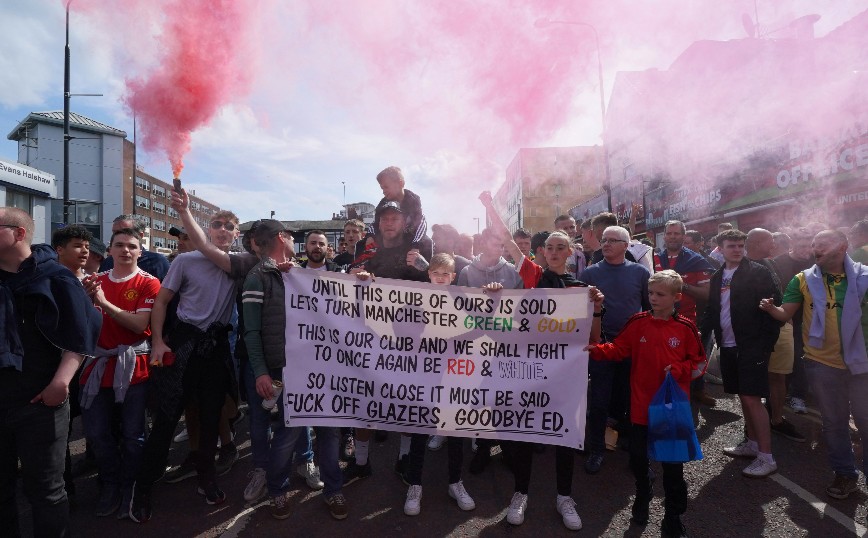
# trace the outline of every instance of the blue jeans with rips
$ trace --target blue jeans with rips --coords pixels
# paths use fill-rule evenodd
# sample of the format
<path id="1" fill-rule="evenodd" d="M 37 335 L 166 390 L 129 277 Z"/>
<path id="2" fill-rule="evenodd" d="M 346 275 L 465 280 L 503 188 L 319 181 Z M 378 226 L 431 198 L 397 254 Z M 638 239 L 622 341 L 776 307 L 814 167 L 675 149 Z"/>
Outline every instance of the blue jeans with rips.
<path id="1" fill-rule="evenodd" d="M 833 368 L 807 358 L 803 363 L 811 388 L 822 417 L 823 438 L 827 448 L 827 455 L 831 469 L 838 474 L 853 477 L 859 476 L 855 464 L 855 457 L 849 431 L 849 420 L 851 413 L 860 434 L 864 437 L 868 432 L 868 374 L 853 375 L 846 369 Z M 868 477 L 868 460 L 863 453 L 863 471 Z"/>

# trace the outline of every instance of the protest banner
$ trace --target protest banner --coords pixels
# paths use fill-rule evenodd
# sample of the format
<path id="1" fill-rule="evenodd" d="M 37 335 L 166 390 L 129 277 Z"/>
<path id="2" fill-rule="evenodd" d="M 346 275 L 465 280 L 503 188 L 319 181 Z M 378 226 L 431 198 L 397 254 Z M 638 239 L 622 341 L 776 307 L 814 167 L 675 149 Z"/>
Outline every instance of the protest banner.
<path id="1" fill-rule="evenodd" d="M 288 424 L 372 428 L 417 433 L 525 441 L 583 448 L 587 382 L 587 343 L 592 320 L 587 288 L 514 290 L 485 293 L 481 289 L 384 279 L 361 281 L 354 275 L 294 268 L 285 274 L 287 366 L 284 370 L 283 414 Z"/>

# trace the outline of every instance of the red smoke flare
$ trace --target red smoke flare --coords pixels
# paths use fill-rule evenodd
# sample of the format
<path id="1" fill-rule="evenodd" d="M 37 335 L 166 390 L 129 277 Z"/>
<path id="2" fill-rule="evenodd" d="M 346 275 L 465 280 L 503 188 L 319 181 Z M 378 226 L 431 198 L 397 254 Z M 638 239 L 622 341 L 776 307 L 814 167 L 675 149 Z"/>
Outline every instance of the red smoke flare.
<path id="1" fill-rule="evenodd" d="M 250 85 L 249 63 L 243 60 L 241 52 L 247 43 L 251 16 L 255 11 L 252 0 L 175 0 L 165 7 L 165 23 L 161 41 L 162 59 L 150 73 L 126 80 L 128 92 L 124 101 L 136 115 L 141 127 L 143 148 L 149 151 L 156 149 L 163 151 L 169 159 L 176 178 L 183 168 L 183 159 L 191 147 L 191 132 L 207 124 L 224 104 L 247 93 Z"/>

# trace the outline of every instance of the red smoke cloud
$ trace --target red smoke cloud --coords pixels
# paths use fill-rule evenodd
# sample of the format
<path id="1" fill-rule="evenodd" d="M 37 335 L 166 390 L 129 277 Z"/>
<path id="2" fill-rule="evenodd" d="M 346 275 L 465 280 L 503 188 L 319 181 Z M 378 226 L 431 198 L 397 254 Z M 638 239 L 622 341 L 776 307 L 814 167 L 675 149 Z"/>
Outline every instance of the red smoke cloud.
<path id="1" fill-rule="evenodd" d="M 124 101 L 137 118 L 141 131 L 143 148 L 148 151 L 159 150 L 168 157 L 176 178 L 183 167 L 183 158 L 191 148 L 191 133 L 209 122 L 221 107 L 246 95 L 250 88 L 252 67 L 249 51 L 254 41 L 252 37 L 253 19 L 262 3 L 252 0 L 111 0 L 84 0 L 73 3 L 71 7 L 101 18 L 122 34 L 115 39 L 136 39 L 136 32 L 147 32 L 153 37 L 156 50 L 128 50 L 130 56 L 146 55 L 148 67 L 143 72 L 129 75 L 126 81 L 127 90 Z"/>

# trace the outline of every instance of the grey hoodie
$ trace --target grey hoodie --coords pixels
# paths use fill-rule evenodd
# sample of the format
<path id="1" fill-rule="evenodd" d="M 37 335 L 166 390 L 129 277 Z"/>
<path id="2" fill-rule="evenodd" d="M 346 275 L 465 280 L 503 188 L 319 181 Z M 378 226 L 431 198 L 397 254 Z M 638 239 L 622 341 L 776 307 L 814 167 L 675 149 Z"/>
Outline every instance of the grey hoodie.
<path id="1" fill-rule="evenodd" d="M 483 266 L 481 259 L 481 255 L 473 257 L 472 263 L 460 271 L 457 281 L 458 286 L 477 287 L 481 287 L 492 282 L 498 282 L 508 289 L 524 289 L 523 282 L 518 272 L 513 265 L 509 263 L 501 256 L 493 266 L 487 267 Z"/>

